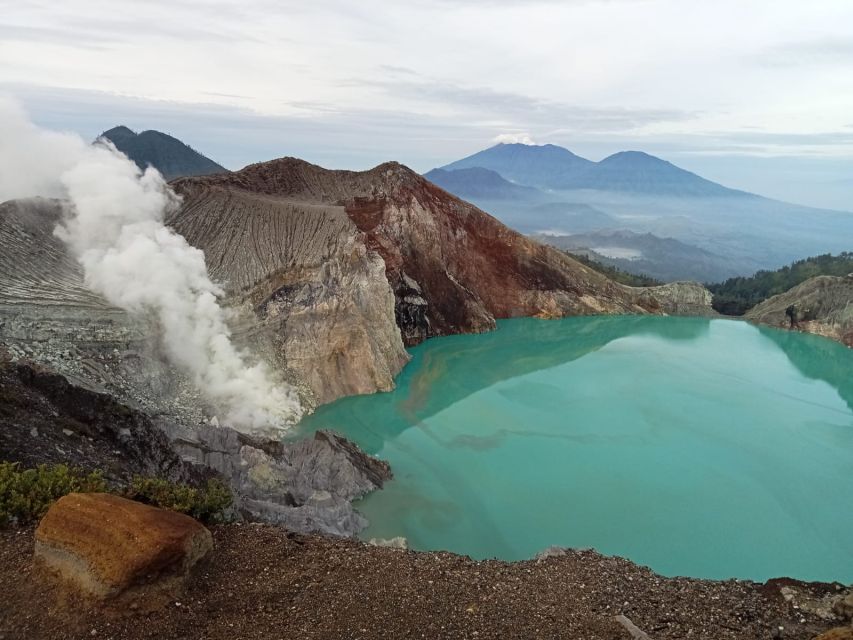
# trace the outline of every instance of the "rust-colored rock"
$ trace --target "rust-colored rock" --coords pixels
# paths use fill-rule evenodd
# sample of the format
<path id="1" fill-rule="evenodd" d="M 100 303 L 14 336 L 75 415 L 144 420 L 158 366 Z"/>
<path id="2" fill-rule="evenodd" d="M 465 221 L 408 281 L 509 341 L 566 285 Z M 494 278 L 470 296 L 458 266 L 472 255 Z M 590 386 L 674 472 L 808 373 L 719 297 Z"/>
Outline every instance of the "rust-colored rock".
<path id="1" fill-rule="evenodd" d="M 258 208 L 276 205 L 278 224 L 285 225 L 296 209 L 306 213 L 302 226 L 316 227 L 333 212 L 345 214 L 336 218 L 341 230 L 349 223 L 359 244 L 383 258 L 386 277 L 395 295 L 394 314 L 405 344 L 414 344 L 433 336 L 493 330 L 496 319 L 523 316 L 550 318 L 572 315 L 611 313 L 711 313 L 710 295 L 701 285 L 680 283 L 662 287 L 637 289 L 617 284 L 553 247 L 542 245 L 510 229 L 485 212 L 447 192 L 402 165 L 391 162 L 363 172 L 327 170 L 293 158 L 284 158 L 247 167 L 236 173 L 177 180 L 173 185 L 184 198 L 184 207 L 171 223 L 194 244 L 204 249 L 209 264 L 216 265 L 215 244 L 185 222 L 189 215 L 203 210 L 203 220 L 215 219 L 233 200 L 252 199 Z M 276 298 L 275 288 L 271 283 L 264 295 Z M 322 247 L 341 245 L 340 240 L 328 241 Z"/>
<path id="2" fill-rule="evenodd" d="M 153 507 L 112 495 L 99 494 L 69 494 L 55 503 L 42 520 L 36 532 L 35 553 L 46 565 L 67 581 L 75 584 L 82 590 L 99 598 L 114 597 L 131 588 L 146 586 L 173 586 L 186 576 L 190 570 L 213 546 L 212 536 L 208 530 L 192 518 L 178 513 Z"/>

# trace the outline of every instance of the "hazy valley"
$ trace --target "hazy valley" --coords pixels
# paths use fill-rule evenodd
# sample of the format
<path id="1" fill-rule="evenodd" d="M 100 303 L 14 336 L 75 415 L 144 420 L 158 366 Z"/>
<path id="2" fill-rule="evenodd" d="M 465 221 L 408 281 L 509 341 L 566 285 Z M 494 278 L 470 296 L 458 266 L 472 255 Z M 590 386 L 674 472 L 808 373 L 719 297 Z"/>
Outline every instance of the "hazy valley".
<path id="1" fill-rule="evenodd" d="M 691 279 L 709 283 L 765 269 L 773 269 L 805 256 L 846 251 L 853 233 L 853 217 L 846 212 L 820 210 L 794 205 L 724 187 L 642 152 L 622 152 L 595 163 L 553 145 L 501 144 L 427 173 L 437 184 L 489 211 L 511 227 L 571 250 L 605 248 L 611 252 L 597 253 L 606 263 L 666 280 Z M 622 241 L 600 245 L 602 232 L 612 239 L 617 230 Z M 671 248 L 661 252 L 660 245 L 670 241 Z M 592 232 L 600 235 L 591 239 L 583 236 Z M 474 172 L 478 167 L 494 173 Z M 581 235 L 576 239 L 563 237 Z"/>

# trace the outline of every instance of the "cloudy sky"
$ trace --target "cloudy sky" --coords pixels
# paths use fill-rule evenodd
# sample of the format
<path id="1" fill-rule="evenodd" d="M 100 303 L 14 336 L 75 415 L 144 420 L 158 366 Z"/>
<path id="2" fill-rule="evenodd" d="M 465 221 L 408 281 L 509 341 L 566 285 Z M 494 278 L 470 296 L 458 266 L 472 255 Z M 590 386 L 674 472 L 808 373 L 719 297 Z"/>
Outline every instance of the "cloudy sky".
<path id="1" fill-rule="evenodd" d="M 556 143 L 595 160 L 624 149 L 646 150 L 724 184 L 806 204 L 853 209 L 853 3 L 849 0 L 615 0 L 243 0 L 63 0 L 0 0 L 0 93 L 19 98 L 40 125 L 77 131 L 89 138 L 120 122 L 135 129 L 156 128 L 175 135 L 230 168 L 283 155 L 295 155 L 328 167 L 361 169 L 393 158 L 423 172 L 503 140 Z"/>

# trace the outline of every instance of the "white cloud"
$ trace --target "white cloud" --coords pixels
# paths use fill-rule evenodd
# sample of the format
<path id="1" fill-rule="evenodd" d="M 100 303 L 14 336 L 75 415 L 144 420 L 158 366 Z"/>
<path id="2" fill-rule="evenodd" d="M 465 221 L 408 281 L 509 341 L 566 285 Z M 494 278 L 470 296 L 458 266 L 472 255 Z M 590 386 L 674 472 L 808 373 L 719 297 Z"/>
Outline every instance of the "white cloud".
<path id="1" fill-rule="evenodd" d="M 523 132 L 517 132 L 515 133 L 502 133 L 496 136 L 493 140 L 495 143 L 506 144 L 512 144 L 514 143 L 528 145 L 535 145 L 537 144 L 529 133 Z"/>
<path id="2" fill-rule="evenodd" d="M 821 0 L 819 10 L 800 0 L 537 0 L 415 0 L 406 4 L 389 0 L 313 0 L 247 0 L 239 4 L 223 0 L 111 0 L 108 12 L 100 0 L 67 0 L 59 4 L 26 0 L 5 3 L 0 21 L 0 85 L 29 84 L 51 89 L 109 93 L 129 100 L 160 101 L 188 114 L 188 129 L 198 129 L 192 115 L 197 105 L 239 116 L 241 126 L 204 132 L 227 165 L 292 153 L 338 167 L 360 168 L 392 157 L 424 170 L 483 148 L 501 134 L 523 132 L 535 141 L 559 143 L 587 156 L 633 148 L 661 149 L 677 138 L 694 153 L 719 151 L 718 136 L 751 130 L 792 137 L 790 146 L 764 145 L 760 154 L 838 153 L 838 145 L 807 143 L 807 136 L 843 130 L 853 109 L 849 38 L 853 4 L 848 0 Z M 267 155 L 240 156 L 247 122 L 265 129 Z M 53 102 L 52 126 L 92 116 Z M 196 147 L 210 148 L 203 138 L 191 141 Z M 36 115 L 46 107 L 26 102 Z M 137 122 L 137 128 L 156 127 L 157 123 Z M 101 130 L 118 122 L 107 116 Z"/>

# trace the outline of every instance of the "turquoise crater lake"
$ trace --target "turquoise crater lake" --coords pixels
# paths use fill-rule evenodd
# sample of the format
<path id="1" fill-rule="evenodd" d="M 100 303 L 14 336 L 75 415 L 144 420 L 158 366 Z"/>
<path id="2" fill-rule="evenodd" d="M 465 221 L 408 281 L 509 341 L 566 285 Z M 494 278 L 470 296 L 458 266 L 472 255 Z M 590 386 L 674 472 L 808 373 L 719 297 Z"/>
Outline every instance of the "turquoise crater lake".
<path id="1" fill-rule="evenodd" d="M 395 479 L 356 505 L 371 523 L 363 538 L 405 536 L 414 550 L 444 549 L 478 558 L 524 559 L 551 545 L 594 548 L 605 554 L 624 556 L 666 575 L 763 580 L 780 575 L 809 580 L 853 580 L 853 350 L 819 337 L 760 328 L 741 321 L 625 316 L 501 321 L 495 333 L 434 339 L 411 350 L 413 358 L 399 377 L 394 392 L 347 398 L 323 407 L 301 422 L 300 432 L 332 427 L 393 466 Z"/>

